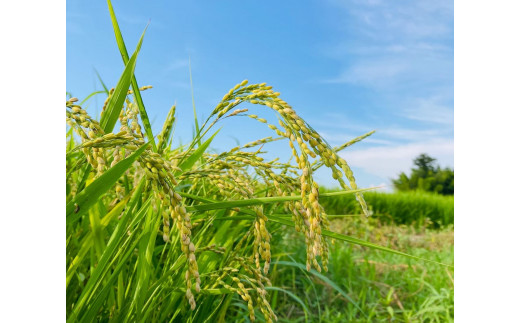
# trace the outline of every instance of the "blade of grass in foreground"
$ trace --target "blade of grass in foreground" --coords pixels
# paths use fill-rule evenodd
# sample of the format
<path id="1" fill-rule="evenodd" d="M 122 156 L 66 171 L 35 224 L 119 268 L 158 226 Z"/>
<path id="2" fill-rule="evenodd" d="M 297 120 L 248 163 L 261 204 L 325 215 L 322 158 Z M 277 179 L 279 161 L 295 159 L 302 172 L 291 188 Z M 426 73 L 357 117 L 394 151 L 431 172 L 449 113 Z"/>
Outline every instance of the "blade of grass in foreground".
<path id="1" fill-rule="evenodd" d="M 195 205 L 186 208 L 191 211 L 203 211 L 219 209 L 242 207 L 254 205 L 277 203 L 279 202 L 296 201 L 301 200 L 301 196 L 297 196 L 288 196 L 274 197 L 256 198 L 240 200 L 236 200 Z M 320 194 L 320 198 L 336 196 L 356 193 L 376 189 L 377 187 L 373 188 L 369 188 L 346 191 L 341 191 L 328 193 L 324 193 Z"/>
<path id="2" fill-rule="evenodd" d="M 218 130 L 207 140 L 201 145 L 199 146 L 195 152 L 186 159 L 180 161 L 179 166 L 183 171 L 190 169 L 194 165 L 197 160 L 201 158 L 203 154 L 207 149 L 211 143 L 214 138 L 220 130 Z"/>
<path id="3" fill-rule="evenodd" d="M 66 211 L 66 222 L 69 224 L 80 218 L 101 196 L 109 190 L 112 186 L 144 151 L 149 143 L 146 143 L 137 150 L 131 155 L 125 159 L 119 162 L 114 166 L 108 170 L 95 180 L 76 196 L 72 201 L 67 204 Z"/>
<path id="4" fill-rule="evenodd" d="M 125 100 L 134 72 L 137 57 L 140 50 L 146 29 L 146 27 L 142 34 L 135 51 L 132 56 L 125 65 L 125 68 L 116 86 L 114 91 L 107 104 L 106 109 L 102 113 L 100 124 L 105 133 L 111 133 L 117 121 Z"/>
<path id="5" fill-rule="evenodd" d="M 83 308 L 99 287 L 103 280 L 102 278 L 109 272 L 110 266 L 109 264 L 117 260 L 117 255 L 126 252 L 120 245 L 125 237 L 127 241 L 134 241 L 131 243 L 135 245 L 140 241 L 137 239 L 132 239 L 135 234 L 127 237 L 127 227 L 133 217 L 134 221 L 143 216 L 150 204 L 149 200 L 143 204 L 139 210 L 137 204 L 141 197 L 141 193 L 144 187 L 145 182 L 145 178 L 143 178 L 136 189 L 123 215 L 119 221 L 109 240 L 107 245 L 97 265 L 94 269 L 86 285 L 78 299 L 72 312 L 67 321 L 70 322 L 75 322 L 82 311 Z M 133 248 L 128 248 L 129 252 L 133 252 Z M 124 263 L 120 261 L 120 265 Z"/>
<path id="6" fill-rule="evenodd" d="M 104 92 L 106 91 L 96 91 L 90 94 L 84 99 L 81 101 L 79 105 L 82 106 L 92 97 L 98 94 L 106 93 Z"/>
<path id="7" fill-rule="evenodd" d="M 146 111 L 136 79 L 134 74 L 132 71 L 131 79 L 131 83 L 133 91 L 139 111 L 145 132 L 149 142 L 153 143 L 152 144 L 153 151 L 156 153 L 157 149 L 150 122 L 149 118 Z M 129 60 L 128 54 L 115 14 L 111 1 L 107 0 L 107 2 L 116 39 L 123 61 L 127 65 Z"/>
<path id="8" fill-rule="evenodd" d="M 92 236 L 92 232 L 89 232 L 83 240 L 80 248 L 76 256 L 71 263 L 67 271 L 66 276 L 66 287 L 74 275 L 78 266 L 82 261 L 85 256 L 92 246 L 93 244 Z M 104 228 L 115 218 L 121 214 L 127 203 L 130 197 L 130 193 L 121 201 L 108 213 L 101 219 L 101 227 Z"/>
<path id="9" fill-rule="evenodd" d="M 107 87 L 103 81 L 97 70 L 94 67 L 94 70 L 103 88 L 105 93 L 108 95 L 109 93 L 109 91 Z"/>

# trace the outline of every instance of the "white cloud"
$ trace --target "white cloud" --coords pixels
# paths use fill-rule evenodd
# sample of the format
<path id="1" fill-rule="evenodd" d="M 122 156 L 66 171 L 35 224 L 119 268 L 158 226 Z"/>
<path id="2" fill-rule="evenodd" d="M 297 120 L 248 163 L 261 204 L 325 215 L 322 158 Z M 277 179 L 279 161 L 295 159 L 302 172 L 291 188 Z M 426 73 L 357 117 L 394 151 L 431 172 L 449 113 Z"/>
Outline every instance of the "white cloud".
<path id="1" fill-rule="evenodd" d="M 413 142 L 420 142 L 429 141 L 433 138 L 438 138 L 443 135 L 442 131 L 438 129 L 421 129 L 419 130 L 406 128 L 396 127 L 383 127 L 385 128 L 378 129 L 377 132 L 386 138 L 390 138 L 395 140 Z"/>
<path id="2" fill-rule="evenodd" d="M 352 65 L 341 73 L 340 75 L 334 78 L 323 81 L 326 83 L 347 83 L 365 85 L 381 87 L 387 84 L 396 78 L 397 76 L 402 75 L 409 69 L 409 66 L 403 62 L 397 61 L 392 62 L 385 59 L 373 60 L 361 61 Z"/>
<path id="3" fill-rule="evenodd" d="M 175 70 L 183 68 L 186 68 L 186 72 L 188 70 L 187 68 L 189 64 L 189 60 L 187 59 L 174 59 L 167 67 L 166 69 L 169 71 Z"/>
<path id="4" fill-rule="evenodd" d="M 354 24 L 358 26 L 358 32 L 363 32 L 379 39 L 396 38 L 402 39 L 411 38 L 416 38 L 433 37 L 452 32 L 450 26 L 445 23 L 446 20 L 453 20 L 453 1 L 447 0 L 440 0 L 436 1 L 426 0 L 416 0 L 402 1 L 398 3 L 390 1 L 377 1 L 355 0 L 347 1 L 331 0 L 330 2 L 346 12 L 347 19 L 354 20 Z"/>
<path id="5" fill-rule="evenodd" d="M 414 100 L 413 106 L 404 109 L 402 115 L 403 116 L 409 119 L 416 120 L 424 122 L 431 122 L 440 124 L 452 127 L 454 120 L 454 111 L 452 106 L 449 106 L 439 103 L 437 99 L 425 99 L 423 98 Z"/>
<path id="6" fill-rule="evenodd" d="M 435 140 L 399 145 L 367 148 L 367 149 L 347 150 L 339 154 L 352 166 L 360 168 L 369 173 L 384 178 L 395 178 L 398 173 L 403 172 L 407 172 L 413 167 L 413 159 L 422 153 L 426 153 L 437 159 L 437 163 L 444 167 L 448 166 L 453 167 L 454 143 L 452 139 L 437 139 Z"/>
<path id="7" fill-rule="evenodd" d="M 400 87 L 406 91 L 406 96 L 419 96 L 414 89 L 421 88 L 431 88 L 432 84 L 452 82 L 453 76 L 453 48 L 449 41 L 453 39 L 453 5 L 451 0 L 430 1 L 426 0 L 413 0 L 400 2 L 353 0 L 346 1 L 330 0 L 343 14 L 343 18 L 338 20 L 336 28 L 344 33 L 344 40 L 324 47 L 323 54 L 339 61 L 342 67 L 337 75 L 329 78 L 324 82 L 354 84 L 376 89 L 393 92 Z"/>

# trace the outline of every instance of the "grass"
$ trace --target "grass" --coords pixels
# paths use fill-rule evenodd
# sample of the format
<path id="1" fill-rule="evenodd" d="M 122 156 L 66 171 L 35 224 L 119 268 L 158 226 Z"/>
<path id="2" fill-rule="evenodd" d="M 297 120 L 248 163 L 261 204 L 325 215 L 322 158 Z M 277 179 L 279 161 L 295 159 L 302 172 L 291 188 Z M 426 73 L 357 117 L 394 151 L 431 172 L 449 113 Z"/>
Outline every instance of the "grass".
<path id="1" fill-rule="evenodd" d="M 391 222 L 398 224 L 413 224 L 419 226 L 430 224 L 436 227 L 454 224 L 454 197 L 422 192 L 403 192 L 391 193 L 367 192 L 364 197 L 370 207 L 373 216 L 380 217 L 382 221 Z M 330 214 L 360 214 L 362 211 L 355 199 L 350 196 L 343 196 L 335 199 L 329 199 L 322 201 L 324 206 Z"/>
<path id="2" fill-rule="evenodd" d="M 329 280 L 324 280 L 314 271 L 309 273 L 294 265 L 304 258 L 304 253 L 297 243 L 286 243 L 283 247 L 292 246 L 287 252 L 291 255 L 282 255 L 271 280 L 274 285 L 294 294 L 306 306 L 304 307 L 283 292 L 273 297 L 274 305 L 281 321 L 294 322 L 387 322 L 452 322 L 454 314 L 454 293 L 453 270 L 422 262 L 411 261 L 382 252 L 335 242 L 331 248 L 329 271 L 326 276 Z M 438 230 L 422 228 L 418 229 L 408 226 L 384 225 L 375 219 L 368 220 L 358 219 L 337 219 L 331 225 L 336 231 L 368 238 L 373 242 L 409 252 L 415 255 L 453 265 L 453 227 L 448 227 Z M 296 237 L 287 237 L 292 241 L 299 239 Z M 288 266 L 284 261 L 290 262 Z"/>
<path id="3" fill-rule="evenodd" d="M 118 83 L 109 91 L 100 116 L 91 117 L 75 97 L 66 100 L 67 133 L 66 282 L 67 294 L 66 313 L 68 322 L 108 321 L 113 322 L 196 322 L 259 321 L 271 322 L 284 317 L 287 303 L 281 294 L 307 309 L 302 319 L 314 319 L 315 304 L 303 301 L 297 290 L 282 289 L 286 283 L 278 268 L 285 266 L 297 269 L 306 275 L 317 277 L 349 302 L 348 318 L 369 319 L 371 314 L 353 292 L 363 293 L 363 285 L 342 286 L 343 270 L 353 270 L 354 264 L 342 269 L 346 252 L 337 252 L 331 238 L 338 244 L 347 242 L 380 252 L 405 258 L 443 268 L 442 259 L 420 254 L 409 254 L 370 240 L 334 230 L 321 201 L 345 195 L 355 196 L 362 212 L 369 214 L 363 195 L 365 190 L 358 188 L 349 165 L 336 153 L 361 138 L 334 149 L 281 98 L 280 94 L 264 83 L 250 84 L 246 79 L 231 88 L 197 129 L 191 142 L 177 147 L 171 145 L 176 122 L 174 105 L 171 110 L 160 133 L 153 137 L 141 93 L 151 86 L 138 87 L 134 72 L 144 33 L 130 58 L 119 29 L 113 8 L 108 1 L 116 38 L 125 66 Z M 273 135 L 220 154 L 209 154 L 208 148 L 218 132 L 215 127 L 222 119 L 247 116 L 254 122 L 264 123 Z M 285 140 L 294 162 L 265 161 L 261 156 L 266 146 L 274 140 Z M 341 188 L 340 192 L 319 194 L 319 185 L 313 180 L 313 170 L 323 166 L 328 167 Z M 266 120 L 239 106 L 243 103 L 251 103 L 258 114 L 270 108 L 278 114 L 279 125 L 267 124 Z M 325 274 L 329 268 L 336 277 Z M 385 277 L 367 276 L 373 280 Z M 101 91 L 92 95 L 107 94 Z"/>

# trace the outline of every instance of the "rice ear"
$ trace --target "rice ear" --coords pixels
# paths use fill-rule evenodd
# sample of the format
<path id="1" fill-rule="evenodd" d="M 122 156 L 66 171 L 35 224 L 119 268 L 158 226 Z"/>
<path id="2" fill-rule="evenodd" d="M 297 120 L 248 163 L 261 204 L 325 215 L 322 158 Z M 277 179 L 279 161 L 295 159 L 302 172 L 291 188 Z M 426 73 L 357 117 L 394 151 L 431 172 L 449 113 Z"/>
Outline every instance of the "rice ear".
<path id="1" fill-rule="evenodd" d="M 176 109 L 176 105 L 173 105 L 170 110 L 164 123 L 163 126 L 162 130 L 158 137 L 158 152 L 159 154 L 163 152 L 163 151 L 166 147 L 169 141 L 169 139 L 172 133 L 174 123 L 176 119 L 175 116 Z"/>

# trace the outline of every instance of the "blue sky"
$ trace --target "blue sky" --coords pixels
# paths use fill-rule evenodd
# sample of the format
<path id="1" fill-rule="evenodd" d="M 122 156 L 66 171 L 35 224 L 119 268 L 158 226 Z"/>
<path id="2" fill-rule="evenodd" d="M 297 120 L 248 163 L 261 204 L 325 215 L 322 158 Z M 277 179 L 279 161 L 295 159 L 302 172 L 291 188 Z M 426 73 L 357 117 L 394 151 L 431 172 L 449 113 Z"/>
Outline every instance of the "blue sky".
<path id="1" fill-rule="evenodd" d="M 193 119 L 188 64 L 191 57 L 195 99 L 199 119 L 206 117 L 229 89 L 244 79 L 255 83 L 268 82 L 308 122 L 334 147 L 371 130 L 378 130 L 371 137 L 347 149 L 342 155 L 352 167 L 359 186 L 391 185 L 389 181 L 401 171 L 409 171 L 414 157 L 421 153 L 427 153 L 438 159 L 440 165 L 453 167 L 453 1 L 356 1 L 199 1 L 156 1 L 150 2 L 112 0 L 129 52 L 133 50 L 146 24 L 150 22 L 137 63 L 136 74 L 139 85 L 153 85 L 153 89 L 143 93 L 143 100 L 153 123 L 154 133 L 158 133 L 171 105 L 177 102 L 176 142 L 188 142 L 192 135 Z M 106 3 L 102 1 L 79 1 L 67 0 L 67 90 L 80 99 L 101 88 L 94 71 L 94 67 L 109 87 L 115 85 L 124 67 L 117 48 Z M 222 123 L 223 128 L 215 139 L 213 149 L 220 151 L 273 134 L 266 126 L 248 118 L 232 118 Z M 290 158 L 284 141 L 268 145 L 268 158 Z M 277 120 L 274 112 L 252 106 L 250 111 L 269 120 Z M 88 109 L 91 114 L 98 113 L 105 99 L 100 97 L 89 101 Z M 317 174 L 318 182 L 331 187 L 334 183 L 329 172 L 324 170 Z"/>

